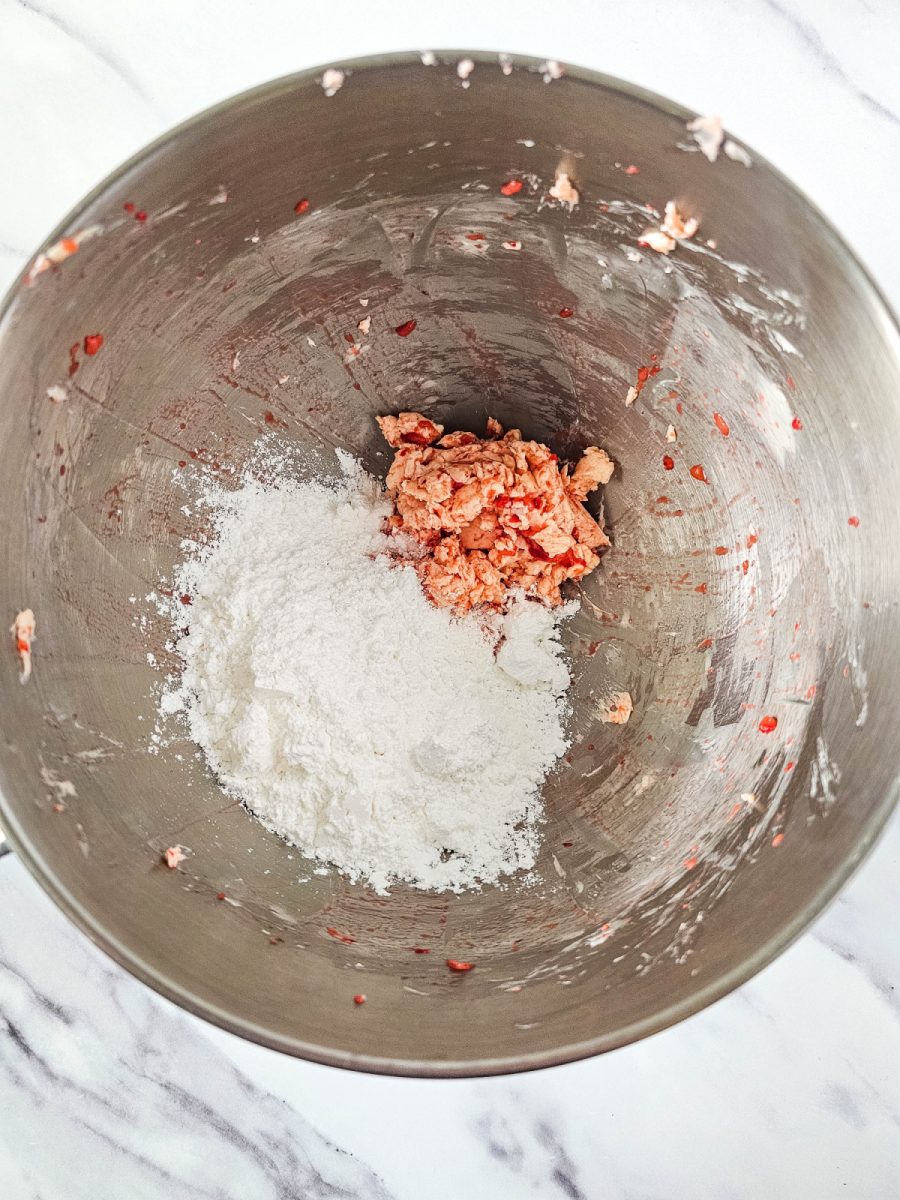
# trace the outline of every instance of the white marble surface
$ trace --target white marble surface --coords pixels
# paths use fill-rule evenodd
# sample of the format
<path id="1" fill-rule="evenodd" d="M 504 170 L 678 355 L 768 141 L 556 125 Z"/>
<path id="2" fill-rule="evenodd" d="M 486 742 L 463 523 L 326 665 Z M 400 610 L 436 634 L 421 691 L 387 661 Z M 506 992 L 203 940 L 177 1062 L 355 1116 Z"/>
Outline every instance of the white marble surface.
<path id="1" fill-rule="evenodd" d="M 872 857 L 823 919 L 782 958 L 737 993 L 675 1029 L 601 1059 L 518 1078 L 439 1083 L 362 1077 L 290 1060 L 233 1038 L 183 1014 L 120 971 L 54 910 L 10 853 L 0 860 L 0 1192 L 4 1200 L 352 1197 L 547 1197 L 627 1200 L 900 1197 L 900 1023 L 895 985 L 900 976 L 900 946 L 895 927 L 900 828 L 896 819 Z M 837 223 L 900 309 L 900 246 L 894 213 L 900 178 L 900 7 L 895 0 L 706 0 L 628 5 L 572 0 L 406 5 L 338 0 L 315 6 L 298 2 L 0 0 L 0 286 L 10 282 L 51 227 L 103 174 L 167 127 L 226 95 L 296 68 L 381 50 L 449 46 L 494 47 L 577 62 L 633 79 L 702 112 L 721 111 L 731 131 L 787 171 Z"/>

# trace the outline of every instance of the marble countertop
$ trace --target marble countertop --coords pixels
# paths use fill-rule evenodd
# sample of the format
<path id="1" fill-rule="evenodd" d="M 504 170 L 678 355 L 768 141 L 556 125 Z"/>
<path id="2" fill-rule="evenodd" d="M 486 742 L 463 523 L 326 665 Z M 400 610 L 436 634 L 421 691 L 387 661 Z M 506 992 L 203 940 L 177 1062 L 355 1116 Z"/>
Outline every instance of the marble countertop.
<path id="1" fill-rule="evenodd" d="M 163 1001 L 108 960 L 52 906 L 12 853 L 0 853 L 0 1192 L 4 1200 L 380 1198 L 535 1197 L 565 1200 L 741 1200 L 763 1196 L 889 1200 L 900 1195 L 900 947 L 893 921 L 900 856 L 900 824 L 896 817 L 869 860 L 824 917 L 780 959 L 737 992 L 672 1030 L 599 1059 L 523 1076 L 477 1081 L 417 1081 L 361 1076 L 288 1059 L 212 1028 Z M 895 0 L 749 0 L 743 5 L 701 0 L 682 6 L 650 0 L 631 7 L 595 0 L 408 6 L 333 0 L 328 5 L 160 0 L 141 5 L 100 0 L 0 0 L 0 287 L 6 287 L 58 219 L 109 170 L 168 127 L 230 94 L 291 70 L 382 50 L 458 46 L 499 48 L 580 63 L 631 79 L 701 112 L 721 112 L 730 130 L 792 176 L 840 228 L 900 310 L 900 246 L 893 209 L 900 183 L 900 9 Z"/>

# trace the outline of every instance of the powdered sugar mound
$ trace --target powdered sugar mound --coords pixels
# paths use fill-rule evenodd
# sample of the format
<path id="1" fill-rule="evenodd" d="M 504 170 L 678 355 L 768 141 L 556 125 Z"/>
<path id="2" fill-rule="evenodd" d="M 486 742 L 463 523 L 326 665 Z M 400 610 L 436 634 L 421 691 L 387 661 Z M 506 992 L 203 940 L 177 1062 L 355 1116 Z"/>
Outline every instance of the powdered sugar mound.
<path id="1" fill-rule="evenodd" d="M 423 888 L 461 890 L 534 865 L 540 784 L 566 746 L 564 693 L 569 681 L 558 637 L 559 622 L 571 613 L 519 598 L 506 618 L 454 617 L 427 602 L 414 569 L 391 558 L 391 539 L 381 531 L 390 507 L 380 487 L 350 456 L 340 456 L 344 477 L 339 483 L 245 480 L 237 491 L 213 493 L 214 536 L 210 544 L 178 570 L 176 592 L 193 598 L 189 610 L 179 605 L 178 624 L 190 613 L 190 631 L 176 643 L 185 665 L 180 681 L 160 702 L 163 714 L 180 710 L 223 788 L 240 799 L 269 827 L 311 855 L 384 892 L 395 879 Z"/>

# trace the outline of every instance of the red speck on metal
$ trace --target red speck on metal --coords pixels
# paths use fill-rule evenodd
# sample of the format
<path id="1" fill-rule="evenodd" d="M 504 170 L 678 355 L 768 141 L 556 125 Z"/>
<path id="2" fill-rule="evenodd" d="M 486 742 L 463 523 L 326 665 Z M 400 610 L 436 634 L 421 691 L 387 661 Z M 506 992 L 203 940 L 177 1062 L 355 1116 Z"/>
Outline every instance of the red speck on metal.
<path id="1" fill-rule="evenodd" d="M 395 332 L 398 336 L 405 337 L 409 336 L 417 327 L 417 323 L 415 319 L 411 319 L 395 327 Z"/>
<path id="2" fill-rule="evenodd" d="M 128 213 L 133 213 L 136 207 L 134 203 L 129 201 L 123 204 L 123 210 Z"/>
<path id="3" fill-rule="evenodd" d="M 791 422 L 791 426 L 793 430 L 798 431 L 804 427 L 800 418 L 794 415 Z"/>
<path id="4" fill-rule="evenodd" d="M 472 232 L 465 235 L 467 239 L 476 242 L 486 240 L 486 234 L 479 232 Z"/>
<path id="5" fill-rule="evenodd" d="M 305 197 L 299 200 L 298 200 L 294 207 L 295 214 L 299 215 L 303 215 L 309 211 L 310 207 L 310 201 Z"/>
<path id="6" fill-rule="evenodd" d="M 784 833 L 778 833 L 772 838 L 771 845 L 776 848 L 782 844 L 784 840 Z"/>
<path id="7" fill-rule="evenodd" d="M 192 597 L 188 594 L 184 594 L 180 596 L 180 601 L 183 605 L 188 606 L 192 604 Z"/>
<path id="8" fill-rule="evenodd" d="M 705 650 L 711 647 L 713 643 L 712 638 L 706 638 L 698 643 L 697 650 Z"/>
<path id="9" fill-rule="evenodd" d="M 102 346 L 104 341 L 103 335 L 99 333 L 96 334 L 86 335 L 83 341 L 83 348 L 85 353 L 90 356 L 96 355 Z"/>
<path id="10" fill-rule="evenodd" d="M 357 994 L 353 996 L 353 1002 L 355 1006 L 360 1006 L 366 1003 L 367 997 L 363 994 Z"/>
<path id="11" fill-rule="evenodd" d="M 344 943 L 350 944 L 355 942 L 355 938 L 348 936 L 350 935 L 343 934 L 331 927 L 327 927 L 326 931 L 328 935 Z"/>
<path id="12" fill-rule="evenodd" d="M 748 551 L 754 545 L 758 542 L 758 534 L 752 533 L 748 535 L 746 544 Z"/>
<path id="13" fill-rule="evenodd" d="M 700 584 L 694 589 L 697 593 L 705 595 L 708 590 L 706 582 Z"/>
<path id="14" fill-rule="evenodd" d="M 502 195 L 509 197 L 513 196 L 521 192 L 523 185 L 522 181 L 518 179 L 510 179 L 499 188 Z"/>
<path id="15" fill-rule="evenodd" d="M 467 972 L 473 969 L 474 964 L 466 962 L 448 958 L 445 963 L 451 971 L 458 972 Z"/>
<path id="16" fill-rule="evenodd" d="M 632 176 L 640 173 L 640 169 L 637 165 L 631 164 L 625 168 L 625 174 Z"/>
<path id="17" fill-rule="evenodd" d="M 662 456 L 662 464 L 665 470 L 669 471 L 674 469 L 675 463 L 673 458 L 667 454 Z"/>
<path id="18" fill-rule="evenodd" d="M 714 551 L 716 555 L 720 556 L 727 555 L 728 551 L 727 547 L 723 546 L 716 546 Z"/>
<path id="19" fill-rule="evenodd" d="M 741 570 L 744 575 L 748 574 L 749 566 L 749 560 L 742 560 L 741 566 Z"/>
<path id="20" fill-rule="evenodd" d="M 860 520 L 858 516 L 849 516 L 847 522 L 849 526 L 854 527 L 858 527 L 860 523 Z"/>
<path id="21" fill-rule="evenodd" d="M 707 483 L 709 482 L 706 476 L 702 465 L 696 464 L 698 465 L 691 466 L 689 470 L 690 475 L 695 479 L 701 482 Z"/>
<path id="22" fill-rule="evenodd" d="M 723 417 L 717 412 L 713 412 L 713 420 L 717 427 L 724 437 L 728 437 L 730 433 L 730 427 Z"/>
<path id="23" fill-rule="evenodd" d="M 416 946 L 418 947 L 413 947 L 413 953 L 420 955 L 426 955 L 431 953 L 430 948 Z"/>
<path id="24" fill-rule="evenodd" d="M 226 895 L 223 891 L 216 894 L 216 900 L 220 902 L 226 900 Z"/>
<path id="25" fill-rule="evenodd" d="M 760 721 L 758 727 L 760 732 L 766 734 L 773 732 L 776 728 L 779 720 L 773 715 L 765 715 Z"/>
<path id="26" fill-rule="evenodd" d="M 566 319 L 572 317 L 574 314 L 574 310 L 568 307 L 564 307 L 559 310 L 559 317 Z"/>
<path id="27" fill-rule="evenodd" d="M 795 382 L 789 373 L 786 378 L 787 387 L 791 390 L 795 390 L 796 386 Z"/>
<path id="28" fill-rule="evenodd" d="M 693 855 L 684 860 L 683 866 L 685 870 L 693 870 L 698 864 L 699 860 L 696 855 Z"/>
<path id="29" fill-rule="evenodd" d="M 147 212 L 143 210 L 139 210 L 134 214 L 137 221 L 142 223 L 146 221 L 148 216 Z"/>

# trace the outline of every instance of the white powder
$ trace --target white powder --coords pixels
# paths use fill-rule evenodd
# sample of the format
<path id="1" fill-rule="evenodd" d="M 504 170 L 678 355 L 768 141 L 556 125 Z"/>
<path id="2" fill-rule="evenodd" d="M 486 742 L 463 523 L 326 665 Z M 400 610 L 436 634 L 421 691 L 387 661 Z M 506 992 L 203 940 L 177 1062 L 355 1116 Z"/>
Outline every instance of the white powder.
<path id="1" fill-rule="evenodd" d="M 571 614 L 519 598 L 506 618 L 494 618 L 488 628 L 474 616 L 457 619 L 427 602 L 413 569 L 390 560 L 391 540 L 381 531 L 390 507 L 379 486 L 346 456 L 341 456 L 345 479 L 335 484 L 284 481 L 268 486 L 246 479 L 237 491 L 212 494 L 216 534 L 210 546 L 177 572 L 177 591 L 193 596 L 190 609 L 178 604 L 177 625 L 190 615 L 190 631 L 177 643 L 185 668 L 176 688 L 162 698 L 163 713 L 183 710 L 190 730 L 225 790 L 241 799 L 266 825 L 310 855 L 383 892 L 395 878 L 428 889 L 455 889 L 497 881 L 502 874 L 532 867 L 538 838 L 540 783 L 566 747 L 564 693 L 569 681 L 558 637 L 559 621 Z"/>

